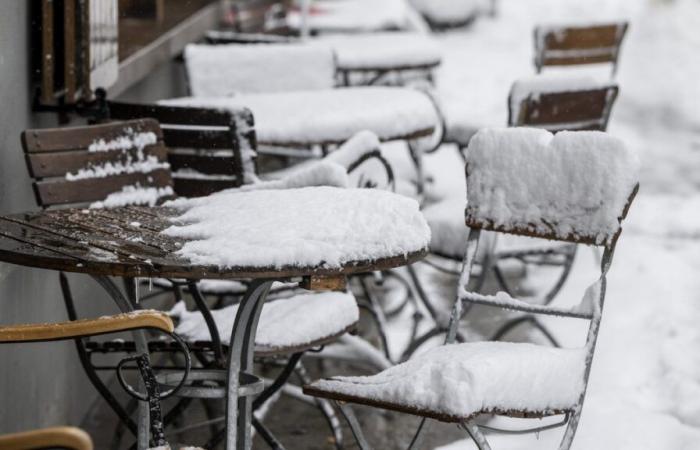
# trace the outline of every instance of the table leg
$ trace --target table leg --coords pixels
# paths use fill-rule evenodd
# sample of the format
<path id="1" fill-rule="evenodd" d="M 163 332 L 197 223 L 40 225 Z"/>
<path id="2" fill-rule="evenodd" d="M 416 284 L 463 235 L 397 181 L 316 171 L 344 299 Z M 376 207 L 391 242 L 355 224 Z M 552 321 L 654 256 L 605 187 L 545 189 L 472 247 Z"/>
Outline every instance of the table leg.
<path id="1" fill-rule="evenodd" d="M 249 450 L 252 445 L 251 429 L 252 413 L 252 398 L 248 396 L 239 398 L 238 393 L 240 372 L 251 372 L 253 361 L 255 336 L 261 311 L 272 283 L 272 280 L 257 280 L 252 282 L 239 306 L 231 336 L 228 366 L 228 373 L 226 415 L 227 433 L 226 450 Z"/>
<path id="2" fill-rule="evenodd" d="M 121 312 L 126 313 L 131 312 L 136 310 L 136 306 L 131 302 L 125 298 L 118 286 L 107 276 L 91 276 L 98 282 L 114 301 Z M 149 440 L 150 423 L 149 406 L 147 402 L 138 402 L 138 413 L 137 424 L 138 428 L 137 441 L 137 450 L 145 450 L 150 447 Z M 148 346 L 144 331 L 134 331 L 132 333 L 138 353 L 148 354 Z M 139 383 L 143 388 L 141 380 Z"/>

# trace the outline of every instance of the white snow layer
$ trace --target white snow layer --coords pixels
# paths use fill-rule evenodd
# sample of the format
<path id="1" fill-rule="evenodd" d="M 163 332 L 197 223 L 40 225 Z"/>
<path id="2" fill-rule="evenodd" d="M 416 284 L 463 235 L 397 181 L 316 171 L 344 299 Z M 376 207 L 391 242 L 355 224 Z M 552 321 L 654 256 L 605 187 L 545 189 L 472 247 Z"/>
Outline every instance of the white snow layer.
<path id="1" fill-rule="evenodd" d="M 370 131 L 365 130 L 357 133 L 343 144 L 337 149 L 324 158 L 325 161 L 331 161 L 347 168 L 359 159 L 364 155 L 370 152 L 381 149 L 381 145 L 379 139 L 376 134 Z"/>
<path id="2" fill-rule="evenodd" d="M 336 335 L 350 327 L 359 320 L 359 311 L 353 294 L 336 292 L 323 292 L 321 293 L 301 294 L 288 298 L 267 302 L 263 307 L 255 338 L 256 346 L 272 349 L 302 346 Z M 184 303 L 180 302 L 170 311 L 170 315 L 179 319 L 175 332 L 187 341 L 205 341 L 212 340 L 203 317 L 200 311 L 191 312 L 187 311 Z M 211 311 L 223 343 L 229 343 L 239 304 Z"/>
<path id="3" fill-rule="evenodd" d="M 519 228 L 552 235 L 562 239 L 572 236 L 593 238 L 597 244 L 609 243 L 620 228 L 620 218 L 637 181 L 640 161 L 635 153 L 627 149 L 622 141 L 602 132 L 561 132 L 555 136 L 544 130 L 521 128 L 480 130 L 471 140 L 467 152 L 468 177 L 467 181 L 468 203 L 468 215 L 474 220 L 511 230 Z"/>
<path id="4" fill-rule="evenodd" d="M 321 161 L 314 161 L 310 164 L 306 164 L 296 170 L 289 171 L 287 175 L 279 179 L 267 181 L 261 181 L 245 185 L 238 188 L 241 191 L 270 190 L 281 189 L 289 189 L 320 186 L 329 186 L 343 188 L 350 186 L 346 168 L 334 162 L 323 160 Z"/>
<path id="5" fill-rule="evenodd" d="M 590 75 L 564 74 L 557 73 L 553 74 L 547 73 L 521 78 L 515 81 L 511 87 L 510 96 L 510 106 L 511 114 L 515 117 L 519 112 L 522 102 L 531 96 L 536 99 L 542 94 L 566 92 L 576 92 L 602 89 L 617 85 L 610 81 L 602 81 Z"/>
<path id="6" fill-rule="evenodd" d="M 384 87 L 359 87 L 334 89 L 240 95 L 232 97 L 189 97 L 160 101 L 164 105 L 201 107 L 225 110 L 237 110 L 243 107 L 249 108 L 255 116 L 257 140 L 264 143 L 303 143 L 344 142 L 360 131 L 371 130 L 383 140 L 396 139 L 421 131 L 435 128 L 439 121 L 434 105 L 425 93 L 412 89 Z"/>
<path id="7" fill-rule="evenodd" d="M 132 185 L 128 186 L 124 186 L 122 190 L 108 195 L 105 200 L 92 203 L 89 208 L 110 208 L 134 205 L 140 205 L 155 206 L 161 198 L 166 197 L 173 196 L 174 192 L 170 186 L 158 188 L 154 187 L 143 187 L 139 185 Z"/>
<path id="8" fill-rule="evenodd" d="M 474 17 L 488 8 L 486 0 L 409 0 L 409 3 L 432 22 L 439 23 L 447 23 L 447 24 L 464 22 Z"/>
<path id="9" fill-rule="evenodd" d="M 175 225 L 165 230 L 164 234 L 188 240 L 177 253 L 195 264 L 217 265 L 221 267 L 322 267 L 338 268 L 348 263 L 405 255 L 426 249 L 430 240 L 430 231 L 415 201 L 389 192 L 366 189 L 347 189 L 328 187 L 311 187 L 300 189 L 276 190 L 263 190 L 247 192 L 232 190 L 197 199 L 179 199 L 167 204 L 183 210 L 182 215 L 174 220 Z"/>
<path id="10" fill-rule="evenodd" d="M 376 400 L 453 416 L 466 417 L 480 411 L 509 410 L 521 410 L 533 412 L 567 409 L 576 404 L 584 386 L 585 353 L 584 349 L 569 349 L 553 348 L 525 343 L 481 342 L 446 345 L 432 349 L 410 360 L 372 376 L 337 377 L 312 383 L 314 387 L 329 391 Z"/>
<path id="11" fill-rule="evenodd" d="M 426 34 L 411 32 L 385 32 L 379 33 L 352 35 L 334 35 L 322 36 L 314 41 L 329 45 L 334 49 L 337 60 L 337 67 L 341 69 L 393 69 L 405 67 L 426 66 L 440 63 L 441 53 L 439 47 L 433 38 Z"/>
<path id="12" fill-rule="evenodd" d="M 238 93 L 279 92 L 284 91 L 323 89 L 333 88 L 335 81 L 335 68 L 334 55 L 331 48 L 318 45 L 288 44 L 277 44 L 188 45 L 184 53 L 191 92 L 194 97 L 217 97 L 228 96 Z"/>
<path id="13" fill-rule="evenodd" d="M 144 132 L 134 133 L 133 128 L 125 128 L 126 135 L 107 141 L 100 139 L 94 141 L 88 148 L 88 152 L 102 152 L 118 150 L 124 150 L 135 149 L 142 150 L 149 145 L 153 145 L 157 143 L 157 137 L 155 133 L 151 132 Z"/>

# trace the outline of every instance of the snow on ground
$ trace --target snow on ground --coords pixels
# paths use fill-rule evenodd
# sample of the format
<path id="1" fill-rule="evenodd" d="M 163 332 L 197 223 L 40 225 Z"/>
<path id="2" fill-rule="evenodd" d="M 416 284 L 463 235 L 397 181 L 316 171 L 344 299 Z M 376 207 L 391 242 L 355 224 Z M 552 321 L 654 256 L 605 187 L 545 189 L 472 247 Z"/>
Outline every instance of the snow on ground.
<path id="1" fill-rule="evenodd" d="M 452 113 L 476 126 L 504 126 L 507 119 L 507 95 L 514 80 L 534 74 L 532 31 L 536 23 L 574 23 L 627 18 L 631 24 L 623 47 L 617 78 L 622 92 L 612 114 L 609 131 L 641 154 L 641 190 L 627 220 L 609 278 L 609 286 L 600 339 L 575 449 L 657 450 L 700 449 L 700 239 L 700 101 L 700 63 L 696 53 L 700 42 L 700 3 L 692 0 L 591 0 L 583 3 L 572 0 L 501 0 L 497 18 L 482 18 L 469 28 L 437 34 L 445 59 L 436 79 L 443 104 Z M 465 198 L 464 175 L 460 158 L 454 148 L 446 146 L 425 160 L 425 171 L 432 180 L 426 198 Z M 555 303 L 560 306 L 573 305 L 597 274 L 596 256 L 590 249 L 580 249 L 572 274 Z M 494 449 L 555 449 L 561 436 L 561 429 L 528 436 L 489 435 Z M 582 345 L 585 334 L 585 323 L 547 319 L 558 338 L 568 346 Z M 452 300 L 455 280 L 442 275 L 430 277 L 432 294 L 442 294 L 445 304 Z M 387 152 L 399 174 L 408 174 L 411 167 L 392 152 Z M 466 439 L 444 447 L 439 450 L 459 450 L 476 448 Z M 604 67 L 584 71 L 598 76 L 610 74 Z M 535 276 L 528 285 L 535 286 L 542 282 Z M 391 337 L 403 336 L 396 328 Z"/>

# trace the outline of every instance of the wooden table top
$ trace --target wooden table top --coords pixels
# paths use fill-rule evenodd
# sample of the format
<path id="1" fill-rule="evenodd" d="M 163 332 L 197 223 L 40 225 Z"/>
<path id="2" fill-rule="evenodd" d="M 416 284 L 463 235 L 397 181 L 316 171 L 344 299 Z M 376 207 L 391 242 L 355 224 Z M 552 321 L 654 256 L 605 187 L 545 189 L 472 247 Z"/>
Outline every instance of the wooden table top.
<path id="1" fill-rule="evenodd" d="M 132 277 L 156 277 L 197 279 L 277 279 L 301 277 L 333 277 L 387 269 L 412 263 L 425 256 L 425 252 L 403 255 L 372 261 L 359 261 L 348 263 L 343 268 L 305 267 L 241 267 L 221 268 L 217 266 L 194 265 L 176 254 L 185 241 L 159 233 L 173 224 L 172 219 L 180 213 L 175 209 L 164 207 L 140 207 L 130 206 L 110 209 L 64 209 L 0 216 L 0 261 L 31 267 L 97 275 Z"/>

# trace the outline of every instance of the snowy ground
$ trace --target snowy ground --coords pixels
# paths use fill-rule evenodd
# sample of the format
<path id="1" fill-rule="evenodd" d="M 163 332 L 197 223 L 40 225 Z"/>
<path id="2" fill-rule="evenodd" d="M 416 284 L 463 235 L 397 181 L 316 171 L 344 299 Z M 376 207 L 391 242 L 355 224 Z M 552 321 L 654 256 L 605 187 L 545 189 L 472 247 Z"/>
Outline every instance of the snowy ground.
<path id="1" fill-rule="evenodd" d="M 631 25 L 622 53 L 618 77 L 622 93 L 612 115 L 609 131 L 637 150 L 642 158 L 642 189 L 628 219 L 609 278 L 609 288 L 602 329 L 583 416 L 574 448 L 633 450 L 700 449 L 700 255 L 700 60 L 696 52 L 700 45 L 700 3 L 695 0 L 501 0 L 498 17 L 481 19 L 471 28 L 437 35 L 444 52 L 444 63 L 438 75 L 438 89 L 447 108 L 478 125 L 499 126 L 506 124 L 506 98 L 513 79 L 532 74 L 532 27 L 537 23 L 570 23 L 620 19 L 629 19 Z M 426 161 L 427 173 L 436 180 L 431 190 L 432 197 L 454 196 L 464 198 L 463 170 L 454 148 L 446 146 Z M 581 248 L 573 273 L 556 302 L 573 305 L 597 273 L 593 251 Z M 555 449 L 562 432 L 557 430 L 530 437 L 490 436 L 494 449 Z M 581 345 L 584 329 L 581 323 L 550 321 L 558 337 L 567 345 Z M 439 450 L 471 449 L 475 446 L 465 439 Z M 444 286 L 433 286 L 433 290 L 451 294 L 454 280 L 443 280 Z M 400 323 L 395 323 L 393 337 L 400 337 Z"/>

